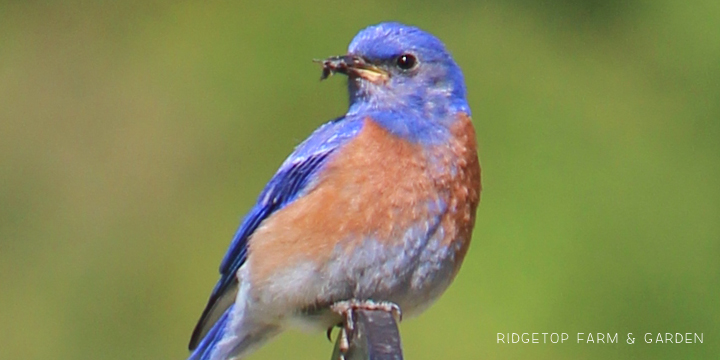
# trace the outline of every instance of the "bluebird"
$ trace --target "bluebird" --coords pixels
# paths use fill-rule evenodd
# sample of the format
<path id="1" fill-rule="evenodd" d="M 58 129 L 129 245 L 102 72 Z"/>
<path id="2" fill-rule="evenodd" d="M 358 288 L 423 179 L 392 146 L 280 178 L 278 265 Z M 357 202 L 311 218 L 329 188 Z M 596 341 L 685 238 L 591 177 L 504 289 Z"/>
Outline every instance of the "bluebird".
<path id="1" fill-rule="evenodd" d="M 349 108 L 345 115 L 323 124 L 296 148 L 266 185 L 255 204 L 240 225 L 220 266 L 220 277 L 190 339 L 191 360 L 219 360 L 243 358 L 278 333 L 290 327 L 325 330 L 343 321 L 337 304 L 357 306 L 388 303 L 408 317 L 421 313 L 446 290 L 456 275 L 469 247 L 481 190 L 480 170 L 475 135 L 462 72 L 439 39 L 417 28 L 397 23 L 383 23 L 362 29 L 350 43 L 347 54 L 323 60 L 323 78 L 339 73 L 348 76 Z"/>

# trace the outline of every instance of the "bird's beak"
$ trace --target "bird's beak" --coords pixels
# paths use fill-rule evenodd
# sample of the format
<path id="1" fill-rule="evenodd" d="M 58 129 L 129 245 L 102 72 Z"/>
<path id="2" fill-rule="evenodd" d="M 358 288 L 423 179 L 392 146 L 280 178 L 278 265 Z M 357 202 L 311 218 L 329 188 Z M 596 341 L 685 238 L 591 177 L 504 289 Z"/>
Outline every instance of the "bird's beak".
<path id="1" fill-rule="evenodd" d="M 351 77 L 356 77 L 364 79 L 372 83 L 379 84 L 383 84 L 388 80 L 389 76 L 388 72 L 366 61 L 363 57 L 351 55 L 335 56 L 320 61 L 315 61 L 322 64 L 323 69 L 321 81 L 336 73 L 341 73 Z"/>

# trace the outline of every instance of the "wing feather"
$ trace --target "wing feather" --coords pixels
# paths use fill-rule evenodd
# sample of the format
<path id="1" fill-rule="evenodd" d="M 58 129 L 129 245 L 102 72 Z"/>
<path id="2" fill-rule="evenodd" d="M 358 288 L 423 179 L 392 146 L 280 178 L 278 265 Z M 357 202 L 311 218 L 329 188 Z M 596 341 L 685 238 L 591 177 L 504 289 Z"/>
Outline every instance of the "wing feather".
<path id="1" fill-rule="evenodd" d="M 237 271 L 245 263 L 248 253 L 248 242 L 252 235 L 264 220 L 313 188 L 314 176 L 323 166 L 334 151 L 358 133 L 362 122 L 338 118 L 320 127 L 292 153 L 272 178 L 261 193 L 256 204 L 242 222 L 234 236 L 229 248 L 220 265 L 220 277 L 194 330 L 188 348 L 193 351 L 218 320 L 234 302 L 238 289 Z"/>

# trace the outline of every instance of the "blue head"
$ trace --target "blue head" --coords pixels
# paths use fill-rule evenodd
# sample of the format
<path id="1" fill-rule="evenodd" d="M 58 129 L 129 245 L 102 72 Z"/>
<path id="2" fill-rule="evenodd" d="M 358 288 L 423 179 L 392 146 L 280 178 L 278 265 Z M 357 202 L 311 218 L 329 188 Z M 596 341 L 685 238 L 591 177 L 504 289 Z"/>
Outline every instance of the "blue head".
<path id="1" fill-rule="evenodd" d="M 401 112 L 405 115 L 415 114 L 418 118 L 437 121 L 448 119 L 450 115 L 461 111 L 471 115 L 466 99 L 464 79 L 461 70 L 447 51 L 443 43 L 434 36 L 415 27 L 390 22 L 371 26 L 359 32 L 352 41 L 349 46 L 347 55 L 327 59 L 324 63 L 324 78 L 335 72 L 347 74 L 349 78 L 350 114 L 360 112 Z"/>

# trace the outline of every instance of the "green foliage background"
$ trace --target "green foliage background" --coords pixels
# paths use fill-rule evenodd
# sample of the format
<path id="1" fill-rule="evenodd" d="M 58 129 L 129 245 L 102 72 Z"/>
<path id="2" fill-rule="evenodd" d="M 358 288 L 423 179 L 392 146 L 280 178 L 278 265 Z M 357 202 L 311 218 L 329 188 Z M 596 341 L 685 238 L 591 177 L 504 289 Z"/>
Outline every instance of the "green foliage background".
<path id="1" fill-rule="evenodd" d="M 710 359 L 720 353 L 720 4 L 715 0 L 543 1 L 374 1 L 348 2 L 158 1 L 0 1 L 0 359 L 184 359 L 188 337 L 217 277 L 216 269 L 236 227 L 263 186 L 288 153 L 318 125 L 346 111 L 345 82 L 339 78 L 319 83 L 320 69 L 309 60 L 342 53 L 353 35 L 361 28 L 388 19 L 415 24 L 441 37 L 465 72 L 483 162 L 484 190 L 474 241 L 459 277 L 443 298 L 420 318 L 404 322 L 401 329 L 407 359 Z M 287 332 L 250 358 L 326 359 L 332 350 L 324 335 Z M 567 332 L 572 340 L 564 344 L 496 344 L 496 332 Z M 642 333 L 704 333 L 704 344 L 644 344 Z M 576 333 L 619 333 L 620 344 L 576 344 Z M 635 346 L 623 343 L 628 331 L 639 339 Z"/>

